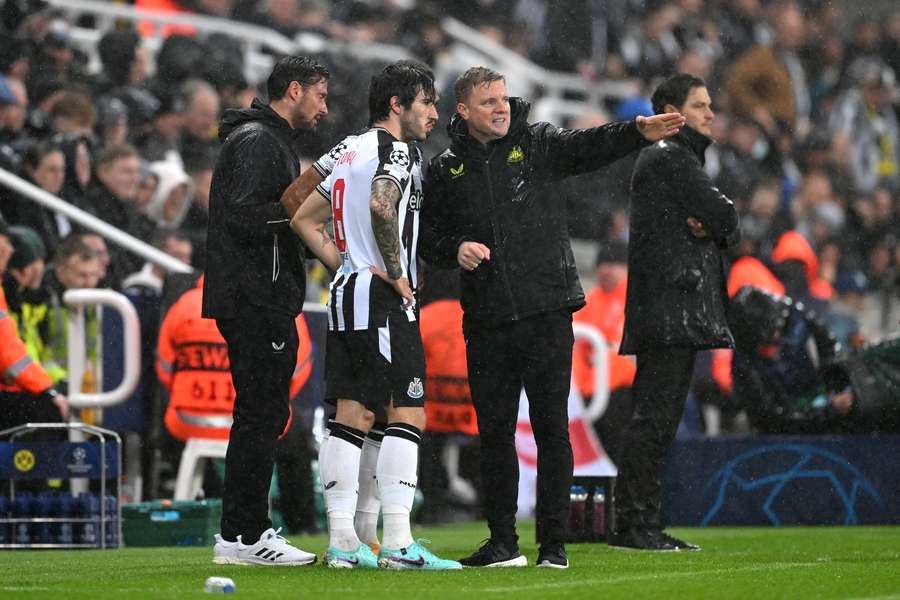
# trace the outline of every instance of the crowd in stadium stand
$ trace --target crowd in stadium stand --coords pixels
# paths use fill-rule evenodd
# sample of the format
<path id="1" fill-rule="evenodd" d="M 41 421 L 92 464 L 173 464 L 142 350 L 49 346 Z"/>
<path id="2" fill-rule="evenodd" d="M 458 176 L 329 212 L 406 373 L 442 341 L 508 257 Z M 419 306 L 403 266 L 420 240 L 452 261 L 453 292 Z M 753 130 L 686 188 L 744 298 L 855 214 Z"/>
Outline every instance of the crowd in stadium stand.
<path id="1" fill-rule="evenodd" d="M 846 347 L 874 343 L 898 330 L 900 318 L 900 85 L 900 12 L 853 14 L 832 1 L 702 0 L 422 0 L 134 0 L 138 7 L 225 17 L 274 29 L 289 38 L 306 31 L 338 40 L 395 44 L 433 66 L 448 57 L 452 41 L 440 24 L 449 15 L 546 68 L 578 74 L 587 81 L 632 80 L 644 91 L 633 97 L 608 101 L 564 126 L 588 126 L 650 113 L 648 93 L 667 75 L 679 70 L 705 78 L 716 106 L 715 141 L 707 155 L 706 170 L 738 207 L 744 241 L 730 259 L 743 265 L 729 284 L 730 295 L 746 282 L 811 305 Z M 218 149 L 217 124 L 223 109 L 246 106 L 259 91 L 245 81 L 241 42 L 222 34 L 206 36 L 175 27 L 153 58 L 142 44 L 141 32 L 126 25 L 104 32 L 96 48 L 103 68 L 95 74 L 70 35 L 64 14 L 37 0 L 6 0 L 0 15 L 0 166 L 125 231 L 203 269 L 210 180 Z M 17 229 L 13 267 L 28 276 L 4 276 L 6 294 L 36 306 L 58 307 L 60 291 L 70 287 L 109 287 L 139 298 L 160 296 L 164 272 L 5 188 L 0 188 L 0 214 Z M 559 192 L 568 203 L 572 236 L 592 240 L 607 258 L 627 238 L 629 177 L 633 160 L 626 159 L 608 169 L 568 181 Z M 346 56 L 320 56 L 331 71 L 328 119 L 302 142 L 311 161 L 343 135 L 365 125 L 368 77 L 383 65 Z M 731 371 L 711 358 L 697 388 L 700 400 L 729 408 Z M 452 81 L 444 81 L 440 131 L 453 110 Z M 56 366 L 58 340 L 44 339 L 43 361 Z M 434 154 L 443 139 L 439 133 L 427 147 Z M 144 326 L 155 332 L 158 313 Z M 603 283 L 585 280 L 586 289 Z"/>

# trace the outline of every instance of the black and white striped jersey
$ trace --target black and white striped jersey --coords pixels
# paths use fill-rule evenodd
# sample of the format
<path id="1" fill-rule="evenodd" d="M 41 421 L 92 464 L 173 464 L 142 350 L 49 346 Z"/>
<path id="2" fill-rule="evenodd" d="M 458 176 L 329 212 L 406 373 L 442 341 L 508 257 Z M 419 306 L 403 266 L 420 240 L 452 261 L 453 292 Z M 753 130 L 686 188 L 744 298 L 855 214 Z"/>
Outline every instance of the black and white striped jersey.
<path id="1" fill-rule="evenodd" d="M 422 196 L 422 157 L 418 147 L 398 140 L 382 128 L 372 128 L 364 133 L 347 137 L 315 162 L 314 167 L 325 179 L 317 189 L 331 203 L 335 241 L 342 258 L 342 264 L 330 286 L 329 313 L 329 328 L 334 331 L 360 330 L 385 326 L 388 312 L 400 309 L 402 300 L 387 283 L 371 273 L 371 267 L 385 272 L 385 266 L 372 229 L 370 202 L 372 183 L 377 180 L 388 180 L 398 186 L 401 196 L 397 209 L 403 272 L 414 291 L 417 286 L 416 246 L 418 241 L 419 213 Z M 410 322 L 416 319 L 415 308 L 403 310 Z"/>

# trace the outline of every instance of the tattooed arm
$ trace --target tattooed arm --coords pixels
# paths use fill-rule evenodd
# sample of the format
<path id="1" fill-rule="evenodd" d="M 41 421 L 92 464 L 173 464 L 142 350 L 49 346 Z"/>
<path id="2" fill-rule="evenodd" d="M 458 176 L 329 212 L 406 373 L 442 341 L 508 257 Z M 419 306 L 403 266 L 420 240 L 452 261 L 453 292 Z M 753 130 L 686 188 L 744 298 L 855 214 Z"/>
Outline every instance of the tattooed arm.
<path id="1" fill-rule="evenodd" d="M 370 200 L 370 208 L 374 237 L 386 267 L 386 275 L 385 279 L 404 299 L 404 304 L 412 304 L 413 296 L 408 278 L 403 276 L 397 209 L 397 204 L 400 198 L 401 191 L 395 182 L 387 179 L 376 179 L 372 184 Z"/>

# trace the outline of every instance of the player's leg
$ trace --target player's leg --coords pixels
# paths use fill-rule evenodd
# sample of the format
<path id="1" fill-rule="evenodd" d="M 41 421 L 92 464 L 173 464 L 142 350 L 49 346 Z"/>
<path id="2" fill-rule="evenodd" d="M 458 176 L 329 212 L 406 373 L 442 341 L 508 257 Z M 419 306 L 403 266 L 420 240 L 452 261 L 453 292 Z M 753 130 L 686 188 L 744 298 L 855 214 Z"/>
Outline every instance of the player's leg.
<path id="1" fill-rule="evenodd" d="M 459 563 L 439 558 L 412 539 L 410 517 L 416 490 L 419 446 L 426 421 L 424 408 L 425 366 L 424 354 L 417 322 L 411 322 L 403 316 L 389 319 L 387 327 L 379 329 L 379 352 L 382 368 L 389 373 L 388 380 L 391 385 L 391 402 L 388 412 L 388 421 L 376 467 L 376 479 L 382 504 L 383 526 L 382 544 L 379 555 L 379 565 L 386 568 L 399 569 L 441 570 L 462 568 Z"/>
<path id="2" fill-rule="evenodd" d="M 376 466 L 387 422 L 386 412 L 384 406 L 378 406 L 375 412 L 375 423 L 369 430 L 364 441 L 361 456 L 359 475 L 359 493 L 354 523 L 357 534 L 360 540 L 370 546 L 376 554 L 380 546 L 377 529 L 378 519 L 381 506 L 381 502 L 378 492 L 376 478 Z"/>
<path id="3" fill-rule="evenodd" d="M 356 332 L 329 332 L 326 356 L 326 400 L 335 404 L 337 410 L 327 440 L 320 453 L 320 475 L 326 507 L 329 538 L 329 546 L 326 556 L 326 562 L 329 566 L 341 568 L 367 567 L 372 568 L 377 566 L 374 555 L 358 538 L 353 523 L 358 497 L 360 465 L 363 441 L 374 420 L 374 414 L 360 401 L 348 398 L 361 398 L 358 370 L 355 363 L 353 347 Z"/>

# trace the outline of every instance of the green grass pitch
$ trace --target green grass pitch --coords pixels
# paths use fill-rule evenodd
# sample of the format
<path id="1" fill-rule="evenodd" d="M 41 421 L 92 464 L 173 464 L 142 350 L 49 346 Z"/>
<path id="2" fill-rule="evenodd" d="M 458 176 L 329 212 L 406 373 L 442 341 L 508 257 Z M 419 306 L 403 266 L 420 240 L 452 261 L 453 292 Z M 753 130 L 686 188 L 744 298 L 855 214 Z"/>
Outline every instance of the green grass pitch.
<path id="1" fill-rule="evenodd" d="M 579 598 L 614 599 L 751 598 L 900 600 L 900 527 L 849 527 L 845 528 L 742 528 L 672 529 L 674 534 L 702 545 L 702 552 L 654 554 L 616 550 L 597 544 L 568 545 L 571 568 L 565 571 L 530 567 L 514 569 L 467 569 L 463 571 L 426 573 L 330 570 L 322 566 L 277 568 L 211 565 L 211 548 L 133 548 L 116 551 L 86 551 L 0 552 L 0 595 L 1 599 L 40 598 L 79 599 L 208 598 L 202 587 L 207 576 L 230 576 L 237 586 L 233 597 L 271 600 L 341 598 L 412 600 L 420 598 L 489 599 L 494 598 Z M 414 534 L 433 540 L 431 547 L 441 556 L 457 558 L 474 549 L 487 530 L 482 522 L 446 527 L 418 528 Z M 532 565 L 536 554 L 531 523 L 520 527 L 522 547 Z M 324 549 L 325 537 L 293 538 L 302 548 L 319 553 Z"/>

